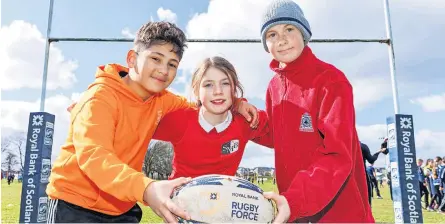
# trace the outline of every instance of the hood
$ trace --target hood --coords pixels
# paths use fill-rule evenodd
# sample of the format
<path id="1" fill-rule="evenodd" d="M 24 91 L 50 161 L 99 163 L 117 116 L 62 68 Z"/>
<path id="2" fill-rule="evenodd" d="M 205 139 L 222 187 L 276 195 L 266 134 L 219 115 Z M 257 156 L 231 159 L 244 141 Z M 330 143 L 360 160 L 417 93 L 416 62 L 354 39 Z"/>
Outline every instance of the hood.
<path id="1" fill-rule="evenodd" d="M 96 72 L 94 82 L 88 87 L 89 89 L 97 85 L 104 85 L 109 87 L 115 90 L 119 95 L 123 96 L 123 99 L 127 99 L 128 101 L 133 102 L 138 104 L 145 102 L 134 92 L 133 92 L 123 80 L 122 78 L 128 75 L 129 68 L 118 64 L 108 64 L 106 65 L 99 66 Z"/>

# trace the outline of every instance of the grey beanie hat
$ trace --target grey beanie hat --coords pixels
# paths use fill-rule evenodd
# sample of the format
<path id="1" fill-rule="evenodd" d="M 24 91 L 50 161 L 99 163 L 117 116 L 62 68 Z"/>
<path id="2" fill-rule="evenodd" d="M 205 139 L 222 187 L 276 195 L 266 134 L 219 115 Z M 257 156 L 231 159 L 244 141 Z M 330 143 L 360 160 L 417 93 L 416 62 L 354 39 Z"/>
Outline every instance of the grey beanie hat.
<path id="1" fill-rule="evenodd" d="M 275 0 L 267 6 L 263 14 L 261 32 L 261 40 L 266 51 L 269 52 L 266 43 L 265 39 L 266 33 L 270 27 L 279 24 L 289 24 L 293 25 L 298 28 L 303 35 L 304 43 L 306 46 L 309 41 L 312 35 L 311 30 L 309 23 L 304 16 L 304 14 L 298 4 L 291 0 Z"/>

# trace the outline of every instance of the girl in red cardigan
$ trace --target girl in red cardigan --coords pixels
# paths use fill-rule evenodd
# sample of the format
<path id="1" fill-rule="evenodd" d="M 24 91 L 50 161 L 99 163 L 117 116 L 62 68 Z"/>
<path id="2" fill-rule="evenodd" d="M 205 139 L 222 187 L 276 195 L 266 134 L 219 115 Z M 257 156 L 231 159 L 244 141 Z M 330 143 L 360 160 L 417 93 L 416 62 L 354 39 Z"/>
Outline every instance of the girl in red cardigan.
<path id="1" fill-rule="evenodd" d="M 243 98 L 243 89 L 233 65 L 223 57 L 211 57 L 204 60 L 194 73 L 191 86 L 198 103 L 198 108 L 181 109 L 170 113 L 163 117 L 158 126 L 153 137 L 155 139 L 171 142 L 174 147 L 174 155 L 172 163 L 172 173 L 169 179 L 174 179 L 180 177 L 195 177 L 207 174 L 235 175 L 237 169 L 240 163 L 246 145 L 249 140 L 259 140 L 268 136 L 267 116 L 264 111 L 259 111 L 259 123 L 257 128 L 252 129 L 244 117 L 233 111 L 235 98 Z"/>

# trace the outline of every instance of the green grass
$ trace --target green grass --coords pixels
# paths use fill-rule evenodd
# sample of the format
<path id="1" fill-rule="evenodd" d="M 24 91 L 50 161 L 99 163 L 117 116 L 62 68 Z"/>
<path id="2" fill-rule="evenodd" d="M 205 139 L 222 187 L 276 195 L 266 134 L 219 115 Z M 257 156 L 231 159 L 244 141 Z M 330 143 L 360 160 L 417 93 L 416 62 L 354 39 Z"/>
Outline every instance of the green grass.
<path id="1" fill-rule="evenodd" d="M 2 178 L 1 183 L 1 222 L 4 223 L 18 223 L 19 220 L 20 208 L 21 189 L 22 185 L 18 183 L 17 183 L 16 179 L 11 185 L 8 185 L 6 180 Z"/>
<path id="2" fill-rule="evenodd" d="M 19 220 L 21 185 L 15 181 L 12 185 L 8 185 L 6 181 L 2 179 L 1 194 L 1 223 L 17 223 Z M 394 223 L 392 203 L 390 199 L 389 189 L 386 185 L 381 191 L 383 199 L 373 199 L 373 213 L 377 223 Z M 428 212 L 423 209 L 424 223 L 445 223 L 445 215 L 442 215 L 435 212 Z M 160 218 L 152 212 L 150 208 L 142 206 L 144 215 L 142 221 L 144 223 L 159 223 L 163 221 Z M 264 185 L 259 184 L 261 188 L 266 191 L 276 191 L 276 185 L 274 185 L 269 181 L 264 183 Z"/>
<path id="3" fill-rule="evenodd" d="M 390 197 L 389 187 L 385 183 L 383 189 L 380 189 L 381 195 L 384 199 L 372 199 L 372 208 L 374 217 L 376 222 L 381 223 L 395 223 L 391 198 Z M 445 215 L 440 214 L 436 212 L 430 212 L 423 209 L 422 211 L 423 217 L 423 223 L 445 223 Z"/>

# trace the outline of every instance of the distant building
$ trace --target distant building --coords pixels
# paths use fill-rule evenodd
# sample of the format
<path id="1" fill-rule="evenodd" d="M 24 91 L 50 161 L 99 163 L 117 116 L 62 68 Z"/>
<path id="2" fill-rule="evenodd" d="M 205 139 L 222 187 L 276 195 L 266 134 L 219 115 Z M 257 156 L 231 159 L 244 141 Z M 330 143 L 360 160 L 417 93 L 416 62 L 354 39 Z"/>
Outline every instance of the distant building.
<path id="1" fill-rule="evenodd" d="M 275 169 L 271 167 L 257 167 L 253 169 L 253 171 L 256 175 L 261 176 L 273 176 L 273 175 L 275 171 Z"/>

